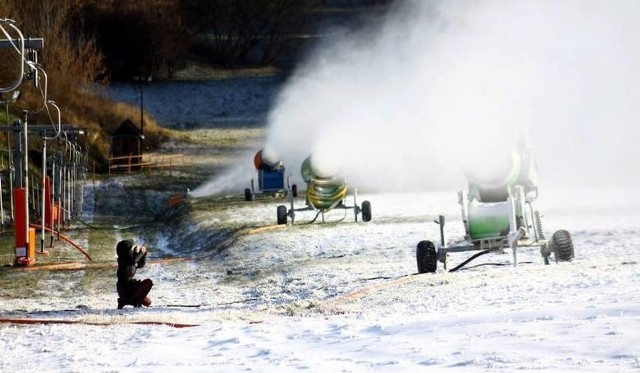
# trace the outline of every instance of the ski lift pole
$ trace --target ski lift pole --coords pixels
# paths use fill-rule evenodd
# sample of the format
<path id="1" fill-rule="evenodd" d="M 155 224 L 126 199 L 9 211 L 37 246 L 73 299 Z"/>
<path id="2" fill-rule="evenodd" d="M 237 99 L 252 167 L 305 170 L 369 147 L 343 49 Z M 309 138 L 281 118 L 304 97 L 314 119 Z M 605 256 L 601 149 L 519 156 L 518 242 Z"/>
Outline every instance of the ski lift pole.
<path id="1" fill-rule="evenodd" d="M 65 174 L 65 224 L 68 225 L 70 218 L 70 211 L 72 202 L 71 197 L 71 178 L 70 161 L 66 163 Z"/>
<path id="2" fill-rule="evenodd" d="M 50 247 L 54 246 L 53 245 L 54 233 L 55 227 L 54 229 L 54 224 L 56 220 L 54 218 L 58 213 L 59 209 L 55 207 L 56 197 L 56 182 L 57 177 L 56 170 L 57 172 L 56 166 L 57 160 L 55 154 L 53 156 L 51 178 L 51 185 L 52 207 L 52 211 L 50 217 L 50 225 L 52 229 L 50 231 Z"/>
<path id="3" fill-rule="evenodd" d="M 68 185 L 68 219 L 69 223 L 73 218 L 74 204 L 74 188 L 75 186 L 73 174 L 74 172 L 74 147 L 71 143 L 69 159 L 68 176 L 69 180 Z"/>
<path id="4" fill-rule="evenodd" d="M 2 97 L 2 102 L 5 107 L 5 121 L 6 129 L 7 151 L 7 175 L 9 179 L 9 194 L 11 202 L 11 221 L 13 221 L 13 200 L 12 163 L 11 134 L 13 131 L 9 125 L 9 104 L 15 103 L 21 94 L 18 90 L 13 90 L 11 97 Z M 0 223 L 3 229 L 4 228 L 5 222 L 4 215 L 5 213 L 3 203 L 2 194 L 0 193 Z M 5 169 L 4 160 L 4 156 L 2 156 L 2 169 Z M 0 180 L 0 192 L 2 191 L 1 178 Z"/>
<path id="5" fill-rule="evenodd" d="M 10 221 L 13 222 L 14 220 L 14 173 L 14 165 L 12 145 L 11 146 L 12 133 L 14 133 L 14 136 L 19 139 L 15 133 L 18 133 L 15 128 L 9 125 L 9 113 L 8 109 L 9 103 L 15 103 L 20 95 L 20 91 L 14 91 L 11 98 L 4 101 L 5 106 L 6 126 L 7 152 L 7 171 L 9 188 L 10 206 Z"/>
<path id="6" fill-rule="evenodd" d="M 71 172 L 72 182 L 72 186 L 71 195 L 73 203 L 72 207 L 71 215 L 74 220 L 79 217 L 79 207 L 80 209 L 79 200 L 79 187 L 78 168 L 80 156 L 79 146 L 77 143 L 73 145 L 73 155 Z"/>
<path id="7" fill-rule="evenodd" d="M 65 158 L 67 156 L 69 141 L 66 132 L 63 134 L 65 138 L 65 149 L 64 153 L 61 153 L 60 162 L 60 192 L 60 209 L 61 207 L 60 224 L 63 229 L 65 224 L 67 215 L 66 211 L 67 209 L 67 202 L 66 198 L 67 192 L 67 164 Z"/>
<path id="8" fill-rule="evenodd" d="M 75 209 L 75 180 L 74 176 L 75 164 L 75 145 L 71 144 L 70 162 L 69 173 L 69 181 L 70 179 L 69 186 L 69 221 L 72 221 Z"/>
<path id="9" fill-rule="evenodd" d="M 77 190 L 76 195 L 78 206 L 78 210 L 77 219 L 81 216 L 84 204 L 84 177 L 82 166 L 84 162 L 81 152 L 79 150 L 78 155 L 78 162 L 76 170 L 76 174 Z"/>
<path id="10" fill-rule="evenodd" d="M 24 207 L 25 227 L 25 247 L 29 248 L 29 192 L 28 162 L 28 133 L 27 129 L 28 117 L 28 111 L 24 109 L 23 113 L 24 117 L 23 126 L 22 132 L 23 132 L 24 149 L 23 154 L 23 176 L 25 195 L 23 209 Z"/>
<path id="11" fill-rule="evenodd" d="M 44 251 L 44 245 L 46 232 L 45 231 L 45 224 L 46 226 L 45 219 L 46 219 L 45 214 L 46 193 L 45 192 L 46 184 L 45 179 L 46 181 L 46 159 L 47 147 L 46 143 L 47 141 L 46 137 L 43 132 L 42 139 L 42 194 L 41 219 L 42 223 L 40 249 L 41 253 L 45 252 Z"/>
<path id="12" fill-rule="evenodd" d="M 29 237 L 31 232 L 29 213 L 29 192 L 28 133 L 28 115 L 31 113 L 37 113 L 47 106 L 47 97 L 48 81 L 46 73 L 42 67 L 37 61 L 37 48 L 42 48 L 42 44 L 31 46 L 28 50 L 28 56 L 23 49 L 21 55 L 21 63 L 26 65 L 30 68 L 29 74 L 25 79 L 33 79 L 33 85 L 38 89 L 40 76 L 38 73 L 41 72 L 44 79 L 44 91 L 41 90 L 43 98 L 43 106 L 33 111 L 24 110 L 23 136 L 24 138 L 24 163 L 23 167 L 24 173 L 23 177 L 24 183 L 24 210 L 25 247 L 26 255 L 20 258 L 16 255 L 17 262 L 29 265 L 35 261 L 34 253 L 35 241 L 35 228 L 33 238 Z M 34 207 L 36 201 L 34 192 Z"/>
<path id="13" fill-rule="evenodd" d="M 31 197 L 30 199 L 31 207 L 33 211 L 37 211 L 39 210 L 38 201 L 38 194 L 37 194 L 39 189 L 36 187 L 37 181 L 35 175 L 31 175 L 29 176 L 31 179 L 30 183 L 31 191 Z"/>
<path id="14" fill-rule="evenodd" d="M 46 131 L 42 131 L 42 180 L 41 213 L 42 228 L 41 231 L 41 252 L 44 253 L 44 246 L 46 231 L 45 232 L 46 220 L 46 209 L 47 203 L 52 201 L 47 201 L 46 185 L 47 171 L 47 140 L 51 139 L 51 140 L 55 139 L 60 135 L 61 129 L 61 117 L 59 107 L 54 103 L 56 102 L 50 100 L 46 102 L 46 105 L 51 105 L 57 110 L 57 126 L 56 133 L 53 137 L 49 138 L 46 135 Z M 50 214 L 51 212 L 51 206 L 49 205 Z M 50 228 L 54 228 L 52 224 Z M 48 113 L 48 106 L 46 106 L 47 110 Z"/>
<path id="15" fill-rule="evenodd" d="M 0 176 L 0 228 L 4 229 L 4 210 L 2 194 L 3 194 L 2 185 L 2 180 L 3 178 L 1 174 Z"/>
<path id="16" fill-rule="evenodd" d="M 11 135 L 11 131 L 7 131 L 7 150 L 8 148 L 7 155 L 8 153 L 7 160 L 7 176 L 9 180 L 9 184 L 10 214 L 10 220 L 13 221 L 13 180 L 12 174 L 13 172 L 11 142 L 10 139 Z"/>
<path id="17" fill-rule="evenodd" d="M 62 208 L 62 219 L 61 224 L 63 229 L 64 228 L 67 220 L 67 182 L 68 184 L 67 175 L 67 165 L 65 161 L 62 172 L 62 176 L 61 204 Z"/>
<path id="18" fill-rule="evenodd" d="M 56 217 L 55 221 L 56 227 L 56 231 L 60 232 L 60 226 L 62 218 L 62 173 L 63 169 L 62 164 L 63 154 L 59 151 L 54 154 L 53 171 L 52 169 L 53 181 L 53 186 L 52 190 L 53 200 L 57 203 L 57 207 L 55 215 Z M 52 242 L 53 240 L 53 231 L 52 233 Z"/>
<path id="19" fill-rule="evenodd" d="M 77 191 L 78 186 L 77 171 L 78 157 L 78 153 L 75 144 L 73 148 L 74 150 L 73 164 L 72 173 L 73 184 L 72 193 L 73 208 L 72 213 L 72 219 L 76 219 L 78 216 L 78 205 L 77 196 L 78 192 Z"/>
<path id="20" fill-rule="evenodd" d="M 76 149 L 74 160 L 73 176 L 74 178 L 74 189 L 73 193 L 74 203 L 74 219 L 79 218 L 80 207 L 79 192 L 80 185 L 78 176 L 79 158 L 80 152 Z"/>
<path id="21" fill-rule="evenodd" d="M 81 170 L 82 174 L 81 175 L 82 177 L 80 183 L 80 190 L 79 188 L 80 196 L 80 202 L 81 210 L 82 212 L 84 208 L 85 194 L 84 192 L 85 188 L 85 183 L 87 176 L 87 156 L 86 149 L 85 147 L 85 152 L 82 156 L 81 161 L 81 165 L 82 169 Z"/>
<path id="22" fill-rule="evenodd" d="M 76 165 L 75 171 L 76 183 L 77 187 L 76 192 L 77 207 L 76 214 L 76 219 L 80 218 L 82 212 L 83 204 L 83 180 L 82 178 L 83 174 L 83 170 L 82 166 L 84 162 L 80 144 L 77 144 Z"/>
<path id="23" fill-rule="evenodd" d="M 9 174 L 10 194 L 10 218 L 13 223 L 15 219 L 14 214 L 14 195 L 13 197 L 14 189 L 14 176 L 15 170 L 13 166 L 9 168 Z"/>

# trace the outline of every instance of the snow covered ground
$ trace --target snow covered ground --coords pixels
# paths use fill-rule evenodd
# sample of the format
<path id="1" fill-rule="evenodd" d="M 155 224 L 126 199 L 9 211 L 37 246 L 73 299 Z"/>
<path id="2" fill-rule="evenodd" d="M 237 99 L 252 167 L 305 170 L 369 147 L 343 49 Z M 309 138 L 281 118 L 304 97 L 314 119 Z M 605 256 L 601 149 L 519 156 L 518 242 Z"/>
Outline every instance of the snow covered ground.
<path id="1" fill-rule="evenodd" d="M 372 201 L 373 221 L 355 223 L 349 213 L 327 216 L 328 223 L 275 227 L 277 201 L 263 199 L 249 203 L 238 196 L 228 199 L 217 196 L 189 200 L 191 222 L 147 227 L 158 233 L 138 236 L 150 247 L 152 260 L 138 275 L 154 279 L 152 308 L 116 310 L 113 248 L 118 240 L 138 233 L 128 228 L 89 230 L 79 241 L 94 252 L 97 266 L 80 271 L 33 271 L 1 270 L 0 284 L 0 371 L 7 371 L 335 371 L 511 371 L 524 370 L 549 371 L 640 372 L 640 200 L 637 196 L 637 86 L 627 83 L 637 80 L 637 5 L 633 2 L 542 2 L 441 2 L 466 11 L 430 23 L 432 10 L 418 6 L 429 2 L 415 0 L 398 22 L 383 22 L 383 32 L 365 33 L 388 43 L 355 36 L 332 54 L 315 59 L 317 72 L 293 78 L 289 95 L 274 99 L 279 77 L 267 77 L 257 82 L 247 80 L 188 83 L 152 82 L 144 87 L 144 106 L 161 122 L 176 128 L 262 126 L 268 118 L 291 126 L 278 126 L 267 134 L 309 152 L 307 141 L 333 117 L 340 138 L 348 140 L 350 146 L 330 146 L 328 150 L 344 149 L 349 160 L 361 144 L 376 152 L 357 168 L 376 168 L 385 160 L 405 160 L 414 174 L 443 171 L 416 156 L 428 154 L 426 141 L 442 142 L 425 123 L 440 118 L 445 129 L 455 122 L 487 125 L 493 122 L 531 122 L 536 150 L 542 149 L 541 180 L 551 173 L 566 186 L 540 184 L 539 204 L 547 235 L 561 228 L 572 233 L 577 258 L 571 262 L 544 266 L 537 249 L 519 250 L 519 267 L 510 266 L 511 253 L 484 255 L 459 272 L 415 275 L 415 245 L 422 239 L 438 240 L 438 226 L 432 222 L 441 213 L 447 217 L 446 232 L 451 239 L 462 234 L 456 191 L 402 193 L 402 188 L 387 188 L 397 193 L 361 194 L 358 199 Z M 343 135 L 349 122 L 375 140 L 371 123 L 380 122 L 377 146 Z M 237 239 L 220 252 L 205 248 L 206 241 L 231 230 Z M 116 97 L 136 104 L 140 86 L 123 85 L 110 92 Z M 170 232 L 202 236 L 201 245 L 176 246 Z M 391 128 L 404 136 L 393 149 L 384 146 Z M 393 182 L 395 162 L 378 174 Z M 97 235 L 109 235 L 109 245 L 93 247 Z M 470 253 L 450 254 L 451 264 L 463 262 Z M 449 34 L 435 33 L 447 24 L 460 25 Z M 398 43 L 409 31 L 414 43 Z M 302 126 L 310 119 L 318 120 L 317 127 Z M 301 137 L 290 136 L 292 129 L 300 130 Z M 355 50 L 355 55 L 344 57 L 343 52 Z M 314 217 L 301 215 L 301 223 Z M 463 131 L 451 131 L 456 139 Z"/>
<path id="2" fill-rule="evenodd" d="M 142 102 L 144 109 L 153 115 L 156 120 L 166 126 L 179 129 L 210 126 L 223 127 L 242 125 L 247 126 L 262 126 L 265 122 L 266 114 L 272 104 L 276 90 L 282 82 L 282 76 L 273 75 L 242 77 L 235 77 L 215 80 L 197 81 L 154 81 L 145 83 L 142 89 Z M 141 97 L 141 84 L 129 83 L 113 83 L 104 93 L 111 98 L 139 106 Z"/>
<path id="3" fill-rule="evenodd" d="M 437 274 L 409 275 L 415 273 L 415 245 L 420 239 L 437 239 L 438 227 L 432 221 L 439 213 L 448 216 L 447 230 L 451 239 L 461 233 L 455 192 L 400 194 L 375 194 L 358 196 L 372 202 L 374 219 L 369 223 L 355 223 L 350 213 L 340 222 L 274 228 L 276 201 L 264 200 L 200 212 L 201 229 L 214 228 L 234 216 L 251 226 L 234 244 L 220 254 L 202 256 L 199 260 L 148 265 L 138 275 L 151 277 L 156 284 L 151 294 L 155 303 L 150 309 L 115 309 L 114 279 L 90 282 L 91 277 L 100 278 L 100 271 L 38 272 L 40 292 L 31 297 L 3 300 L 0 309 L 2 318 L 51 320 L 75 323 L 0 324 L 0 366 L 3 371 L 276 371 L 423 371 L 427 369 L 581 371 L 638 371 L 640 367 L 640 274 L 638 260 L 640 252 L 640 203 L 624 188 L 567 189 L 547 187 L 538 201 L 548 233 L 563 228 L 572 232 L 577 258 L 570 263 L 543 265 L 536 249 L 519 251 L 520 267 L 510 266 L 511 254 L 485 254 L 463 270 L 447 274 L 440 265 Z M 152 250 L 154 258 L 168 255 L 159 238 Z M 29 277 L 18 272 L 3 273 L 14 281 L 25 281 Z M 470 254 L 451 254 L 450 263 L 464 261 Z M 342 219 L 342 213 L 327 218 L 328 222 Z M 200 201 L 191 202 L 196 211 Z M 60 276 L 69 276 L 60 284 Z"/>

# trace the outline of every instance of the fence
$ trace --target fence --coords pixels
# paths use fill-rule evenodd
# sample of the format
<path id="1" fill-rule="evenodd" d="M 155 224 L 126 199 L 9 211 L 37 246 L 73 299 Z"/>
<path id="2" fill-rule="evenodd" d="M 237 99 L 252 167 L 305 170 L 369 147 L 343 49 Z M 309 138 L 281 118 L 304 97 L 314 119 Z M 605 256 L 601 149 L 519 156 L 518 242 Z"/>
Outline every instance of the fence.
<path id="1" fill-rule="evenodd" d="M 130 173 L 136 171 L 159 168 L 170 168 L 184 165 L 186 164 L 184 156 L 181 154 L 163 155 L 158 154 L 134 155 L 132 154 L 128 156 L 113 157 L 109 158 L 109 173 Z"/>

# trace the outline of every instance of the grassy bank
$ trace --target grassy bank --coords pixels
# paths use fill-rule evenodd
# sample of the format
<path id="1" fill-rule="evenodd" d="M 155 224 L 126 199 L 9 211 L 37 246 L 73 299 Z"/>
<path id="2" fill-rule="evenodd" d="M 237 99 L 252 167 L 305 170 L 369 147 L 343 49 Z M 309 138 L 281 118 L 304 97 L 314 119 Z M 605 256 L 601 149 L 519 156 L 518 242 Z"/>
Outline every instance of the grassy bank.
<path id="1" fill-rule="evenodd" d="M 99 173 L 89 173 L 85 182 L 83 214 L 66 229 L 61 232 L 87 250 L 91 255 L 104 260 L 111 260 L 116 241 L 124 237 L 138 237 L 156 246 L 158 242 L 158 232 L 169 232 L 182 224 L 187 227 L 191 220 L 188 212 L 173 207 L 171 196 L 184 196 L 187 188 L 192 189 L 221 173 L 238 159 L 238 155 L 253 151 L 263 138 L 263 129 L 251 128 L 240 129 L 222 128 L 223 129 L 166 130 L 171 140 L 163 144 L 156 154 L 175 157 L 176 161 L 171 167 L 152 168 L 129 174 L 106 175 Z M 49 248 L 50 239 L 48 234 L 46 240 L 49 256 L 38 255 L 38 264 L 51 264 L 84 259 L 81 253 L 63 241 L 55 240 L 53 248 Z M 10 265 L 14 258 L 14 234 L 12 228 L 7 228 L 0 236 L 0 265 Z M 207 203 L 200 203 L 196 209 L 218 210 L 227 208 L 241 199 L 242 190 L 238 190 L 237 199 L 212 199 Z M 41 238 L 38 230 L 36 239 L 38 250 Z M 175 246 L 177 242 L 165 242 L 166 245 Z M 176 236 L 175 240 L 185 240 L 184 236 Z M 253 175 L 246 175 L 247 182 Z"/>

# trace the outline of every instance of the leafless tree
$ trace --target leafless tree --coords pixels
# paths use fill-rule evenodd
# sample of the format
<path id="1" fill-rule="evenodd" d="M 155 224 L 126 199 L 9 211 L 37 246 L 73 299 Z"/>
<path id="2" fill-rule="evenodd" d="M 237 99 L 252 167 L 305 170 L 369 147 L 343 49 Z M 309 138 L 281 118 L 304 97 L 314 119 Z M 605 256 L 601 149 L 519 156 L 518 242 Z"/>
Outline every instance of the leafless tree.
<path id="1" fill-rule="evenodd" d="M 60 0 L 50 1 L 28 0 L 3 0 L 5 6 L 11 10 L 11 17 L 15 20 L 25 37 L 42 37 L 45 41 L 45 47 L 39 53 L 39 60 L 46 68 L 49 79 L 56 84 L 50 84 L 50 88 L 57 97 L 64 96 L 75 89 L 79 85 L 86 85 L 91 83 L 99 72 L 104 70 L 102 56 L 94 40 L 81 33 L 73 33 L 70 21 L 72 10 L 81 2 L 77 0 Z"/>
<path id="2" fill-rule="evenodd" d="M 184 10 L 185 17 L 189 23 L 196 25 L 195 29 L 200 37 L 198 43 L 200 50 L 216 63 L 229 67 L 251 64 L 267 65 L 276 61 L 280 55 L 295 43 L 300 41 L 300 32 L 311 25 L 310 10 L 319 4 L 321 0 L 187 0 Z"/>

